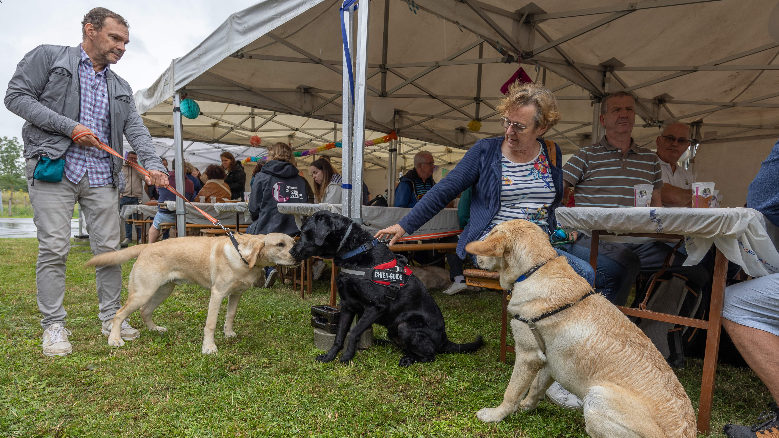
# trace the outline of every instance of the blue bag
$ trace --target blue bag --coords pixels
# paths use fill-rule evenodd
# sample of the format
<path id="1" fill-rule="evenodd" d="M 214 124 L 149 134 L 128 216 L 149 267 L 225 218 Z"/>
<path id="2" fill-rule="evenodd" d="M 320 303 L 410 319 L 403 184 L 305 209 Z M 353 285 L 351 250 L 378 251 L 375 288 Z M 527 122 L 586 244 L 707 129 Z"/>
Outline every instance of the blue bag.
<path id="1" fill-rule="evenodd" d="M 64 157 L 59 159 L 53 160 L 47 157 L 40 157 L 34 172 L 34 179 L 41 181 L 55 183 L 61 182 L 63 177 L 65 161 Z"/>

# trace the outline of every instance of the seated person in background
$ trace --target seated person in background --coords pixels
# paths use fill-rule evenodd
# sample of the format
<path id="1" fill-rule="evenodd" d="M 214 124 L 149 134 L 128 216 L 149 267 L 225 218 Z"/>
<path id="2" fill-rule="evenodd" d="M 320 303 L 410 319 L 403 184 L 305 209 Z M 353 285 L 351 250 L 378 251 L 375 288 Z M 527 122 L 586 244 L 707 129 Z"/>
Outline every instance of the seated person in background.
<path id="1" fill-rule="evenodd" d="M 319 158 L 311 163 L 309 170 L 311 176 L 314 181 L 314 194 L 316 203 L 335 204 L 341 204 L 342 200 L 342 176 L 334 169 L 329 161 L 323 158 Z"/>
<path id="2" fill-rule="evenodd" d="M 204 184 L 193 174 L 196 169 L 191 163 L 185 161 L 186 178 L 193 182 L 194 190 L 194 198 L 196 199 L 200 190 Z"/>
<path id="3" fill-rule="evenodd" d="M 414 156 L 414 168 L 401 177 L 395 189 L 394 207 L 413 208 L 417 203 L 436 183 L 432 177 L 435 167 L 435 161 L 433 156 L 429 152 L 421 151 Z"/>
<path id="4" fill-rule="evenodd" d="M 282 233 L 295 236 L 299 231 L 293 215 L 283 214 L 278 211 L 278 203 L 306 203 L 308 196 L 305 179 L 299 175 L 298 169 L 292 164 L 294 159 L 291 148 L 287 144 L 279 142 L 270 147 L 267 163 L 263 165 L 261 170 L 255 177 L 250 196 L 249 209 L 253 222 L 247 229 L 247 234 L 255 234 Z M 273 285 L 278 274 L 275 268 L 269 266 L 265 268 L 265 280 L 264 287 L 268 288 Z"/>
<path id="5" fill-rule="evenodd" d="M 722 325 L 749 366 L 767 387 L 774 401 L 770 403 L 768 412 L 761 414 L 757 424 L 752 427 L 730 424 L 724 425 L 724 433 L 731 438 L 779 437 L 779 409 L 776 404 L 779 400 L 779 365 L 779 274 L 772 274 L 730 286 L 725 289 Z"/>
<path id="6" fill-rule="evenodd" d="M 692 207 L 692 184 L 696 180 L 690 171 L 677 165 L 679 159 L 689 149 L 691 142 L 691 134 L 689 126 L 682 123 L 673 123 L 665 128 L 660 136 L 656 137 L 657 153 L 662 171 L 663 186 L 661 190 L 661 202 L 664 207 Z"/>
<path id="7" fill-rule="evenodd" d="M 159 197 L 159 193 L 155 185 L 148 186 L 144 181 L 144 190 L 149 198 L 149 201 L 144 205 L 157 205 L 157 201 Z M 161 158 L 162 163 L 166 170 L 168 169 L 168 162 L 166 158 Z"/>
<path id="8" fill-rule="evenodd" d="M 575 187 L 576 207 L 634 207 L 634 184 L 652 184 L 654 188 L 651 200 L 651 206 L 661 207 L 662 172 L 657 155 L 648 149 L 639 147 L 631 137 L 635 121 L 634 99 L 630 94 L 620 91 L 605 98 L 601 104 L 600 124 L 605 128 L 605 135 L 598 143 L 581 149 L 569 159 L 563 167 L 563 178 L 567 196 Z M 624 244 L 601 241 L 598 248 L 597 270 L 595 288 L 615 305 L 624 305 L 641 267 L 639 257 Z M 584 260 L 590 260 L 590 238 L 585 236 L 579 239 L 577 243 L 564 245 L 559 248 Z"/>
<path id="9" fill-rule="evenodd" d="M 689 149 L 691 133 L 688 125 L 681 123 L 673 123 L 665 128 L 660 136 L 656 137 L 657 153 L 662 171 L 663 185 L 661 189 L 661 202 L 664 207 L 692 207 L 692 184 L 695 180 L 691 172 L 677 165 L 679 158 Z M 624 245 L 639 257 L 641 265 L 641 271 L 646 273 L 659 271 L 662 267 L 668 254 L 673 248 L 666 243 L 658 242 L 651 242 L 643 244 L 628 244 Z M 686 258 L 686 253 L 677 251 L 672 262 L 672 266 L 681 266 Z"/>
<path id="10" fill-rule="evenodd" d="M 160 206 L 154 218 L 152 225 L 149 230 L 148 241 L 149 244 L 156 242 L 160 235 L 161 223 L 176 223 L 176 213 Z M 156 202 L 160 203 L 168 201 L 172 201 L 176 199 L 176 195 L 167 188 L 159 187 L 159 198 Z M 192 201 L 194 194 L 194 185 L 189 179 L 185 178 L 184 183 L 185 187 L 184 194 L 187 200 Z M 175 175 L 175 170 L 174 170 L 169 171 L 168 185 L 180 192 L 176 186 Z M 175 160 L 174 162 L 174 169 L 175 169 Z"/>
<path id="11" fill-rule="evenodd" d="M 213 203 L 211 197 L 215 198 L 216 202 L 223 202 L 224 198 L 230 200 L 231 194 L 230 188 L 223 182 L 226 174 L 223 168 L 217 165 L 210 165 L 206 168 L 205 175 L 209 178 L 202 188 L 198 196 L 200 197 L 204 197 L 204 202 L 209 203 Z"/>
<path id="12" fill-rule="evenodd" d="M 224 180 L 231 190 L 231 200 L 241 200 L 244 194 L 246 174 L 241 163 L 234 158 L 233 154 L 227 151 L 225 151 L 220 154 L 222 165 L 227 174 Z"/>

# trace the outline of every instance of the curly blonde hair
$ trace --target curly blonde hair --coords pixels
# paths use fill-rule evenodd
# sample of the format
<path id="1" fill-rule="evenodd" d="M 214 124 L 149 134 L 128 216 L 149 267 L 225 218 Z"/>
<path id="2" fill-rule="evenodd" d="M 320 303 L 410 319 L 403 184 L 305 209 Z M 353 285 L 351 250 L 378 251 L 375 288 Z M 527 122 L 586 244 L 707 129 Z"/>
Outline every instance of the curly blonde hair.
<path id="1" fill-rule="evenodd" d="M 513 109 L 528 105 L 533 105 L 537 108 L 534 118 L 536 124 L 535 128 L 549 128 L 557 124 L 561 118 L 556 99 L 551 91 L 533 83 L 520 84 L 519 82 L 515 82 L 509 89 L 507 96 L 500 102 L 496 109 L 500 114 L 506 114 Z"/>
<path id="2" fill-rule="evenodd" d="M 268 161 L 274 160 L 283 161 L 293 164 L 293 153 L 291 147 L 285 143 L 281 142 L 277 142 L 271 146 L 268 150 Z"/>

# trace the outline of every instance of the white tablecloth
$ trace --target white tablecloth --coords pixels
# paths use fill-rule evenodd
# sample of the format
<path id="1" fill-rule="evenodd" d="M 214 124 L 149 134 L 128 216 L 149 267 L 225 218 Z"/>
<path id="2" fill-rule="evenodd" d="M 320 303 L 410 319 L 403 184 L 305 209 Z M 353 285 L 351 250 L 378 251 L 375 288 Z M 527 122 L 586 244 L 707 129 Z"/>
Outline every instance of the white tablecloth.
<path id="1" fill-rule="evenodd" d="M 194 203 L 194 205 L 217 219 L 223 224 L 234 224 L 236 220 L 236 213 L 244 212 L 239 217 L 241 224 L 250 224 L 252 221 L 248 209 L 248 203 L 244 202 L 236 203 L 219 203 L 215 204 L 203 203 Z M 159 208 L 155 205 L 127 205 L 122 208 L 120 213 L 123 218 L 128 219 L 135 213 L 140 213 L 152 218 L 157 212 Z M 186 219 L 187 223 L 198 224 L 210 224 L 211 222 L 198 212 L 189 204 L 185 204 L 186 212 Z M 166 208 L 174 212 L 176 208 L 175 201 L 166 201 Z"/>
<path id="2" fill-rule="evenodd" d="M 363 228 L 373 233 L 388 226 L 396 224 L 412 210 L 410 208 L 362 206 Z M 457 214 L 457 209 L 449 208 L 443 210 L 419 229 L 412 235 L 420 235 L 440 232 L 460 230 Z M 319 211 L 328 211 L 341 214 L 342 204 L 313 204 L 285 203 L 278 205 L 278 209 L 281 213 L 294 214 L 298 220 L 303 217 L 308 217 Z M 298 226 L 303 222 L 299 221 Z"/>
<path id="3" fill-rule="evenodd" d="M 713 243 L 731 261 L 740 265 L 749 276 L 758 277 L 779 272 L 779 253 L 769 238 L 766 229 L 764 216 L 756 210 L 745 208 L 694 209 L 690 208 L 605 208 L 576 207 L 572 208 L 558 208 L 555 212 L 557 221 L 565 228 L 575 230 L 605 230 L 616 234 L 637 233 L 662 233 L 684 235 L 688 257 L 683 265 L 689 266 L 699 263 Z"/>

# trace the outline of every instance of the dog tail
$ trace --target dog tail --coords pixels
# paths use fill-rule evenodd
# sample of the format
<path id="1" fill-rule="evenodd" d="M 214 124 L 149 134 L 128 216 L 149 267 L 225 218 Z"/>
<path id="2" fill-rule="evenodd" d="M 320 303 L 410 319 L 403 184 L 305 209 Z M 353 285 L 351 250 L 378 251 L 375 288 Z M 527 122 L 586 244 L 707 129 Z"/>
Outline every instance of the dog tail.
<path id="1" fill-rule="evenodd" d="M 96 267 L 121 264 L 139 256 L 142 251 L 146 249 L 147 245 L 145 244 L 141 244 L 117 251 L 107 252 L 96 256 L 86 262 L 84 266 L 91 267 Z"/>
<path id="2" fill-rule="evenodd" d="M 448 339 L 441 352 L 442 353 L 466 353 L 475 351 L 479 349 L 483 344 L 483 339 L 481 335 L 479 335 L 474 342 L 462 344 L 453 343 Z"/>

